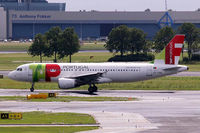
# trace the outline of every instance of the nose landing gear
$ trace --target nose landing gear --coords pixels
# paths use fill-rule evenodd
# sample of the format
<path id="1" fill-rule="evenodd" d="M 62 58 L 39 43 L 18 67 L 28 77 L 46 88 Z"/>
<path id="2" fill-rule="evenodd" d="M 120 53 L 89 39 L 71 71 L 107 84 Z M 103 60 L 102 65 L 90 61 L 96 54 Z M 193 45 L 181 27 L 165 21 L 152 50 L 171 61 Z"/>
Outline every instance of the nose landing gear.
<path id="1" fill-rule="evenodd" d="M 89 93 L 92 94 L 94 93 L 92 92 L 97 92 L 98 90 L 97 86 L 94 85 L 96 84 L 92 84 L 91 86 L 91 83 L 88 89 Z"/>
<path id="2" fill-rule="evenodd" d="M 31 92 L 34 92 L 34 83 L 32 83 L 32 85 L 30 89 Z"/>

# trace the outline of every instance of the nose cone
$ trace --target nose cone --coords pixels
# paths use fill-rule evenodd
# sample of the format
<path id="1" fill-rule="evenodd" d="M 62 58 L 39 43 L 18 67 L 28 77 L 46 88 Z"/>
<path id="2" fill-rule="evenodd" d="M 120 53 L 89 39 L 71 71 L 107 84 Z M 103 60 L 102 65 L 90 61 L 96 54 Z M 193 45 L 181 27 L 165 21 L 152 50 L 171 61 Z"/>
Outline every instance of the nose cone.
<path id="1" fill-rule="evenodd" d="M 8 78 L 15 80 L 16 80 L 15 77 L 14 71 L 12 71 L 8 74 Z"/>

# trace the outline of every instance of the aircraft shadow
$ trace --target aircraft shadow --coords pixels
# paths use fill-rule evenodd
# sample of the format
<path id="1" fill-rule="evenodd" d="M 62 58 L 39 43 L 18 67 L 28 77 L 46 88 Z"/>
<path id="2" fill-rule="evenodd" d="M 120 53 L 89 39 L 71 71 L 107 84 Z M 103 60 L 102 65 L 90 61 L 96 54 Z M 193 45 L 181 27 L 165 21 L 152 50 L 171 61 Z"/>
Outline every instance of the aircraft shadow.
<path id="1" fill-rule="evenodd" d="M 81 91 L 82 90 L 78 91 L 77 90 L 75 91 L 60 91 L 60 93 L 73 93 L 78 94 L 91 95 L 99 95 L 95 93 L 91 94 L 86 90 L 84 91 L 85 90 Z M 59 93 L 59 92 L 58 91 L 58 93 Z"/>
<path id="2" fill-rule="evenodd" d="M 37 89 L 33 92 L 36 93 L 59 93 L 63 94 L 72 93 L 76 94 L 91 95 L 99 95 L 96 93 L 91 94 L 86 90 L 51 90 L 53 91 L 49 90 L 48 91 L 46 90 L 37 90 Z M 177 93 L 174 91 L 150 91 L 146 90 L 145 92 L 145 90 L 137 91 L 130 91 L 132 90 L 128 91 L 129 90 L 125 91 L 122 91 L 118 90 L 114 92 L 117 93 L 122 93 L 120 92 L 125 93 L 136 93 L 134 94 L 143 93 L 159 93 L 164 94 L 164 93 L 168 94 Z M 111 90 L 101 90 L 98 92 L 103 93 L 113 93 L 113 91 Z M 30 92 L 31 93 L 30 91 L 25 90 L 21 90 L 20 93 L 26 93 Z"/>

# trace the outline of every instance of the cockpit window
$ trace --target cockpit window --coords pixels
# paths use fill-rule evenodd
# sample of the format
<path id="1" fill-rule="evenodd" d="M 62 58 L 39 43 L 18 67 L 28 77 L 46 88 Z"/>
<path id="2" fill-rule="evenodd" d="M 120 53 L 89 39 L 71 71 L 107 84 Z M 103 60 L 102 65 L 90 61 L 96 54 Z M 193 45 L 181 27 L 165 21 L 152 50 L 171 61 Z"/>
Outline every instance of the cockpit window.
<path id="1" fill-rule="evenodd" d="M 17 71 L 22 71 L 22 68 L 17 68 Z"/>

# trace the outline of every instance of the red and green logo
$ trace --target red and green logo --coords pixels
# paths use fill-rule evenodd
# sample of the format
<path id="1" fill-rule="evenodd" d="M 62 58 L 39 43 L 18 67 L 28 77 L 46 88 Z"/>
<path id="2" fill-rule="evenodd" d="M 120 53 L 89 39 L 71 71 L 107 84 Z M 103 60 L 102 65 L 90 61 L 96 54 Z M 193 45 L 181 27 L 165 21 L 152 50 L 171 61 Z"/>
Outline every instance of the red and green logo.
<path id="1" fill-rule="evenodd" d="M 60 75 L 61 71 L 60 66 L 56 64 L 33 64 L 29 66 L 30 70 L 32 70 L 32 78 L 33 82 L 44 81 L 51 82 L 51 78 L 54 77 L 56 77 Z"/>
<path id="2" fill-rule="evenodd" d="M 50 82 L 51 81 L 51 77 L 56 77 L 60 75 L 61 71 L 61 69 L 59 65 L 55 64 L 46 64 L 46 81 Z"/>
<path id="3" fill-rule="evenodd" d="M 158 60 L 163 60 L 165 63 L 166 64 L 174 65 L 175 63 L 177 66 L 179 58 L 181 53 L 184 41 L 184 37 L 186 36 L 182 35 L 176 35 L 168 44 L 165 48 L 161 53 L 157 55 L 155 59 Z"/>

